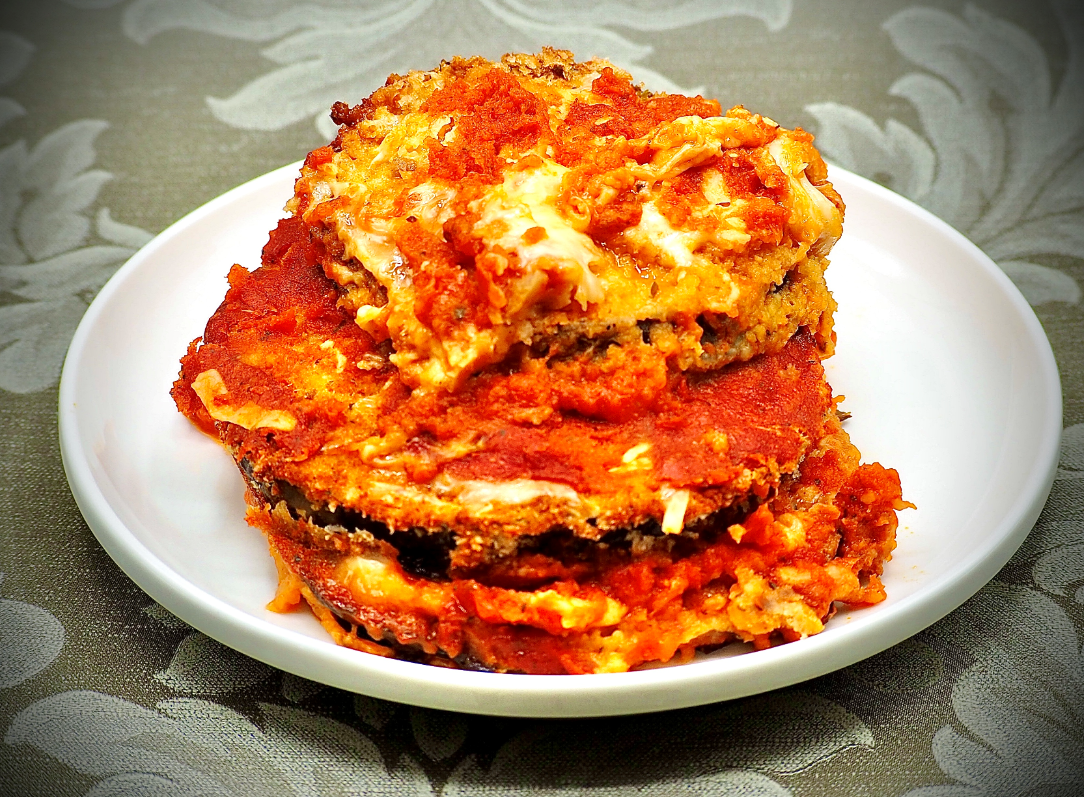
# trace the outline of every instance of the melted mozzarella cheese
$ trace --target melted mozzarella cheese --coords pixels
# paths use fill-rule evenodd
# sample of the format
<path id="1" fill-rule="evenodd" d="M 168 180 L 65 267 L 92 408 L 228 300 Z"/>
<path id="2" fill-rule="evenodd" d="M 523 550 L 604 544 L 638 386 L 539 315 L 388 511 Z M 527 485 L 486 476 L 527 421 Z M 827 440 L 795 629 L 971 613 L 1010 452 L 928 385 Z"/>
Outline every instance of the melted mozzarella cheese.
<path id="1" fill-rule="evenodd" d="M 336 580 L 345 585 L 355 595 L 368 602 L 411 609 L 420 609 L 436 615 L 442 610 L 448 598 L 442 585 L 431 582 L 412 582 L 406 579 L 399 568 L 383 557 L 375 554 L 370 556 L 356 555 L 345 557 L 336 568 Z"/>
<path id="2" fill-rule="evenodd" d="M 819 618 L 803 600 L 801 595 L 788 585 L 773 586 L 764 576 L 747 568 L 739 567 L 735 573 L 737 581 L 731 588 L 727 612 L 736 629 L 754 635 L 769 633 L 780 627 L 788 627 L 803 636 L 819 633 L 824 627 Z"/>
<path id="3" fill-rule="evenodd" d="M 672 227 L 668 220 L 659 211 L 654 201 L 649 201 L 643 204 L 641 218 L 638 224 L 625 230 L 624 236 L 640 249 L 654 249 L 662 263 L 673 268 L 687 268 L 693 266 L 693 253 L 703 242 L 703 234 L 695 230 L 678 230 Z"/>
<path id="4" fill-rule="evenodd" d="M 740 218 L 727 215 L 729 209 L 719 208 L 712 212 L 720 217 L 720 223 L 709 230 L 699 229 L 675 229 L 652 200 L 644 203 L 640 220 L 637 224 L 626 229 L 622 234 L 628 244 L 637 251 L 652 257 L 665 267 L 678 270 L 677 275 L 679 279 L 689 270 L 695 268 L 713 268 L 713 264 L 697 252 L 703 245 L 710 242 L 722 249 L 741 249 L 750 239 L 750 235 L 734 227 L 743 225 Z M 728 274 L 720 274 L 718 278 L 730 285 L 727 294 L 710 297 L 710 309 L 716 312 L 724 312 L 739 297 L 740 289 Z M 740 203 L 735 203 L 734 210 L 738 209 Z"/>
<path id="5" fill-rule="evenodd" d="M 842 217 L 836 206 L 808 180 L 805 171 L 807 165 L 789 148 L 790 141 L 783 135 L 770 142 L 767 148 L 770 155 L 786 176 L 793 199 L 793 206 L 790 223 L 799 228 L 802 237 L 812 241 L 811 251 L 815 254 L 827 252 L 838 240 L 842 232 Z"/>
<path id="6" fill-rule="evenodd" d="M 457 481 L 454 485 L 460 489 L 457 499 L 459 503 L 472 506 L 491 504 L 516 505 L 524 504 L 541 497 L 555 498 L 576 504 L 580 503 L 580 497 L 576 490 L 564 484 L 547 481 L 527 479 L 518 479 L 509 481 L 497 482 L 478 480 Z"/>
<path id="7" fill-rule="evenodd" d="M 554 206 L 554 199 L 560 195 L 562 179 L 567 169 L 553 161 L 545 160 L 542 166 L 508 173 L 501 184 L 488 191 L 483 198 L 472 203 L 471 210 L 481 213 L 474 229 L 496 245 L 518 256 L 520 269 L 528 273 L 541 270 L 556 274 L 573 290 L 573 298 L 584 308 L 603 299 L 603 286 L 590 266 L 604 258 L 603 253 L 589 236 L 577 230 Z M 524 240 L 525 232 L 540 227 L 546 234 L 530 244 Z"/>
<path id="8" fill-rule="evenodd" d="M 671 179 L 688 169 L 703 164 L 721 153 L 727 138 L 735 125 L 735 121 L 725 117 L 703 118 L 696 116 L 685 116 L 663 124 L 651 135 L 650 144 L 655 151 L 650 162 L 640 167 L 641 176 L 655 182 Z"/>
<path id="9" fill-rule="evenodd" d="M 456 191 L 450 187 L 436 184 L 432 182 L 424 182 L 407 193 L 405 205 L 408 213 L 415 216 L 428 228 L 436 229 L 440 227 L 455 214 L 450 205 L 456 196 Z"/>
<path id="10" fill-rule="evenodd" d="M 588 598 L 564 595 L 554 590 L 547 589 L 534 592 L 525 592 L 519 593 L 524 606 L 532 609 L 552 612 L 559 615 L 562 629 L 582 631 L 590 628 L 611 626 L 616 624 L 629 612 L 625 605 L 607 596 L 600 594 Z"/>
<path id="11" fill-rule="evenodd" d="M 395 287 L 409 280 L 408 272 L 403 268 L 404 260 L 394 242 L 394 223 L 390 220 L 377 217 L 367 218 L 363 226 L 350 215 L 341 219 L 338 231 L 340 239 L 344 245 L 346 256 L 357 259 L 384 287 Z"/>
<path id="12" fill-rule="evenodd" d="M 664 486 L 660 492 L 665 507 L 665 511 L 662 523 L 662 531 L 666 534 L 678 534 L 683 530 L 685 516 L 690 498 L 690 491 L 686 489 L 675 490 Z"/>
<path id="13" fill-rule="evenodd" d="M 203 404 L 208 413 L 213 419 L 236 424 L 246 429 L 267 428 L 283 431 L 289 431 L 295 428 L 297 420 L 290 412 L 267 409 L 249 401 L 243 405 L 234 405 L 228 402 L 229 391 L 217 369 L 210 369 L 199 374 L 190 385 L 192 389 Z"/>

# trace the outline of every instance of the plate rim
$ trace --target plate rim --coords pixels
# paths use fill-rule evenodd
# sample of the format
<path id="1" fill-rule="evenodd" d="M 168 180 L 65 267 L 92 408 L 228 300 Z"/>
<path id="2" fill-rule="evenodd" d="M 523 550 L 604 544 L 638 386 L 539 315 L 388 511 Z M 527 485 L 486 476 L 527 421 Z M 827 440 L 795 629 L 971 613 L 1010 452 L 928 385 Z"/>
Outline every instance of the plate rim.
<path id="1" fill-rule="evenodd" d="M 926 224 L 969 252 L 1017 311 L 1038 361 L 1046 410 L 1032 468 L 1011 506 L 989 533 L 992 545 L 981 546 L 932 585 L 882 610 L 875 623 L 844 625 L 790 644 L 731 657 L 634 672 L 581 675 L 532 675 L 484 673 L 449 669 L 362 654 L 261 620 L 193 584 L 151 552 L 123 523 L 96 481 L 78 435 L 77 371 L 93 328 L 125 281 L 173 237 L 242 196 L 299 171 L 300 161 L 270 171 L 227 191 L 177 220 L 139 250 L 114 274 L 90 304 L 71 341 L 61 374 L 58 405 L 61 459 L 72 494 L 90 529 L 111 558 L 144 592 L 198 630 L 228 646 L 279 669 L 338 688 L 420 706 L 485 715 L 564 718 L 627 715 L 713 703 L 782 688 L 849 666 L 907 639 L 953 611 L 982 588 L 1020 547 L 1042 510 L 1056 476 L 1062 428 L 1062 399 L 1060 377 L 1051 345 L 1033 309 L 1003 271 L 971 241 L 946 222 L 915 203 L 864 177 L 830 163 L 832 179 L 842 178 Z M 718 681 L 728 675 L 746 682 L 721 694 Z M 298 665 L 298 658 L 317 658 L 320 670 Z"/>

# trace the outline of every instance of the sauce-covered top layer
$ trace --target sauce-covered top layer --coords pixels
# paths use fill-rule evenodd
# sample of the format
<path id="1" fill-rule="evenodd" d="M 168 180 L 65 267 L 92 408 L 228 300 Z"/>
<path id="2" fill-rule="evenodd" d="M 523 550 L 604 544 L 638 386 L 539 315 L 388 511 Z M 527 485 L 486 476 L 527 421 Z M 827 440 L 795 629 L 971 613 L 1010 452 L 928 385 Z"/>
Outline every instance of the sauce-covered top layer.
<path id="1" fill-rule="evenodd" d="M 456 59 L 433 71 L 397 76 L 355 108 L 337 103 L 332 117 L 342 125 L 335 143 L 309 154 L 290 206 L 328 246 L 323 269 L 343 289 L 344 303 L 362 329 L 392 344 L 391 360 L 412 388 L 457 390 L 471 374 L 504 359 L 517 343 L 533 345 L 561 336 L 601 337 L 646 321 L 667 322 L 677 330 L 677 347 L 692 352 L 683 362 L 694 363 L 702 348 L 698 318 L 740 330 L 764 323 L 762 307 L 806 256 L 823 257 L 840 234 L 843 204 L 826 179 L 826 169 L 809 136 L 737 107 L 723 114 L 716 100 L 644 92 L 606 61 L 574 62 L 569 53 L 547 50 L 537 56 L 507 56 L 498 64 L 480 58 Z M 734 358 L 745 359 L 759 352 L 755 343 L 735 349 Z M 825 312 L 823 299 L 811 312 Z"/>

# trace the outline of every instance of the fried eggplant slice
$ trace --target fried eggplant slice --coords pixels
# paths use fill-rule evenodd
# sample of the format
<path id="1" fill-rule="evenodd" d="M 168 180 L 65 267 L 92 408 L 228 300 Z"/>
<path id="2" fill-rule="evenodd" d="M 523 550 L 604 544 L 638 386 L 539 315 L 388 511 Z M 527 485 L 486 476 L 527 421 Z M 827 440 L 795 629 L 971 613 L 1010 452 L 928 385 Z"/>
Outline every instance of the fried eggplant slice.
<path id="1" fill-rule="evenodd" d="M 693 534 L 624 537 L 599 543 L 566 536 L 539 550 L 517 552 L 467 576 L 436 579 L 406 572 L 393 545 L 371 535 L 325 537 L 281 502 L 271 508 L 256 500 L 248 519 L 265 533 L 280 570 L 280 610 L 306 601 L 339 643 L 365 650 L 377 643 L 386 654 L 504 672 L 549 673 L 621 672 L 651 662 L 689 659 L 697 650 L 739 640 L 762 647 L 819 633 L 839 602 L 851 606 L 877 603 L 885 597 L 879 575 L 895 544 L 896 510 L 903 507 L 897 474 L 878 465 L 858 465 L 859 454 L 835 422 L 800 469 L 774 497 L 743 513 L 719 512 Z"/>
<path id="2" fill-rule="evenodd" d="M 499 62 L 456 58 L 433 71 L 396 76 L 356 107 L 336 106 L 332 117 L 342 125 L 335 142 L 308 155 L 289 207 L 325 246 L 320 262 L 344 294 L 344 304 L 373 339 L 392 341 L 391 360 L 408 386 L 455 391 L 473 374 L 505 359 L 517 346 L 540 347 L 551 353 L 640 328 L 676 368 L 705 370 L 781 348 L 800 326 L 811 330 L 823 354 L 830 353 L 832 300 L 824 284 L 825 257 L 841 232 L 844 206 L 809 135 L 736 107 L 724 114 L 715 100 L 647 92 L 633 84 L 629 75 L 601 59 L 578 64 L 567 51 L 546 50 L 538 56 L 507 56 Z"/>
<path id="3" fill-rule="evenodd" d="M 250 486 L 267 501 L 287 500 L 298 513 L 349 529 L 373 520 L 402 535 L 422 532 L 452 537 L 457 561 L 482 560 L 507 553 L 522 538 L 559 528 L 595 540 L 614 530 L 651 526 L 674 534 L 721 509 L 772 494 L 820 436 L 834 405 L 812 336 L 801 331 L 781 351 L 704 374 L 669 369 L 662 357 L 638 333 L 630 340 L 547 360 L 532 358 L 515 370 L 494 369 L 474 375 L 456 395 L 408 389 L 382 346 L 358 327 L 338 302 L 335 287 L 317 264 L 317 249 L 298 219 L 281 221 L 265 251 L 265 266 L 252 273 L 235 266 L 226 298 L 184 360 L 174 392 L 179 407 L 200 426 L 217 434 L 236 459 Z"/>

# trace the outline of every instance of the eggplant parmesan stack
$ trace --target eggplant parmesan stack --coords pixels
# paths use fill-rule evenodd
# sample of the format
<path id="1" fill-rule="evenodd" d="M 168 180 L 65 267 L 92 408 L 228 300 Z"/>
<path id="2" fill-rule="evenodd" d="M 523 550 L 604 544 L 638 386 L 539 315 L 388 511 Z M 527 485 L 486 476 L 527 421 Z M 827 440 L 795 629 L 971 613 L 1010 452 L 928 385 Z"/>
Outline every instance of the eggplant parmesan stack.
<path id="1" fill-rule="evenodd" d="M 885 598 L 879 575 L 895 544 L 896 511 L 904 506 L 896 472 L 860 462 L 841 425 L 820 361 L 831 353 L 833 301 L 824 283 L 825 256 L 841 231 L 843 206 L 809 137 L 737 107 L 723 115 L 714 100 L 646 93 L 610 64 L 547 49 L 541 55 L 451 61 L 434 71 L 395 77 L 357 107 L 334 106 L 339 136 L 307 157 L 285 220 L 272 233 L 257 271 L 233 267 L 225 300 L 186 354 L 173 395 L 181 412 L 227 447 L 248 483 L 249 522 L 266 533 L 280 576 L 277 611 L 306 601 L 337 642 L 360 650 L 454 666 L 532 673 L 615 672 L 740 639 L 761 647 L 820 632 L 836 601 L 869 605 Z"/>

